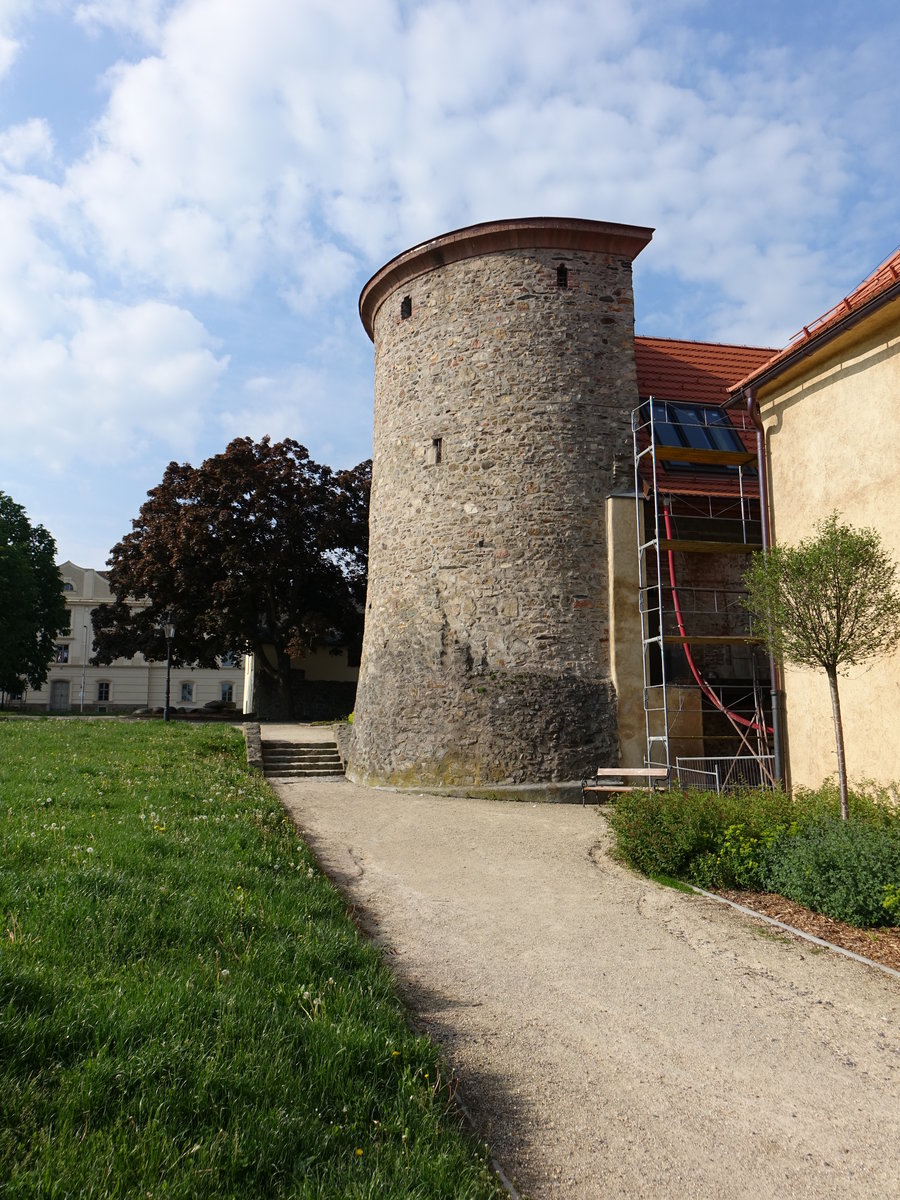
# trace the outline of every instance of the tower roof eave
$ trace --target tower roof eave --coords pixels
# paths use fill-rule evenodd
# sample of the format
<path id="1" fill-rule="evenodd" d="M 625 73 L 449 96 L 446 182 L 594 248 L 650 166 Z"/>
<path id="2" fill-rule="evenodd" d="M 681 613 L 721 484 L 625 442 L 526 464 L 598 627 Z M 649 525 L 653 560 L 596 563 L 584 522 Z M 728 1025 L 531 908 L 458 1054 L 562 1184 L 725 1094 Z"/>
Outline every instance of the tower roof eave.
<path id="1" fill-rule="evenodd" d="M 362 290 L 359 302 L 360 317 L 369 337 L 374 340 L 374 317 L 384 299 L 406 283 L 434 269 L 469 258 L 516 249 L 552 249 L 617 254 L 632 261 L 649 242 L 654 232 L 652 228 L 575 218 L 533 217 L 481 223 L 455 230 L 414 246 L 393 258 L 371 277 Z"/>

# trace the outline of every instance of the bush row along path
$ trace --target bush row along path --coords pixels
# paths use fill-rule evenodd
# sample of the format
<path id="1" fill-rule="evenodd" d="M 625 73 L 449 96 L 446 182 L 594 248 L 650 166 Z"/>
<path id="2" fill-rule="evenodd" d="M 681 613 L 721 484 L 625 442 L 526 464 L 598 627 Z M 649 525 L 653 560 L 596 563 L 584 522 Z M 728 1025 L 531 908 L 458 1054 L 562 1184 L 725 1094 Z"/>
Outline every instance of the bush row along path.
<path id="1" fill-rule="evenodd" d="M 416 1022 L 441 1043 L 482 1136 L 519 1189 L 534 1200 L 552 1197 L 840 1198 L 900 1195 L 900 983 L 886 975 L 774 932 L 713 902 L 645 882 L 609 859 L 605 822 L 596 809 L 415 796 L 362 788 L 343 780 L 279 783 L 276 789 L 321 862 L 386 948 Z"/>

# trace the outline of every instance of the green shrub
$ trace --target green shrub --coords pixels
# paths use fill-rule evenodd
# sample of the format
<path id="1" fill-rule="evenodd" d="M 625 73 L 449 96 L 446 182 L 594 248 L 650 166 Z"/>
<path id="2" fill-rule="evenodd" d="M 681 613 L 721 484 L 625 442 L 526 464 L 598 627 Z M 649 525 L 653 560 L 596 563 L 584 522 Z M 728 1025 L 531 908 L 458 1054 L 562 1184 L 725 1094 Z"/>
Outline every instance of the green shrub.
<path id="1" fill-rule="evenodd" d="M 782 822 L 765 826 L 755 831 L 745 822 L 729 825 L 720 836 L 717 852 L 706 855 L 691 865 L 691 879 L 700 886 L 711 888 L 737 888 L 749 890 L 764 890 L 767 865 L 782 839 L 797 831 L 798 825 L 796 820 L 789 825 Z"/>
<path id="2" fill-rule="evenodd" d="M 618 852 L 629 865 L 649 875 L 684 877 L 688 866 L 696 858 L 715 850 L 720 819 L 718 812 L 718 798 L 713 793 L 672 791 L 637 791 L 620 793 L 610 815 L 610 822 L 615 833 Z"/>
<path id="3" fill-rule="evenodd" d="M 900 827 L 891 823 L 876 823 L 855 817 L 848 821 L 831 818 L 820 824 L 810 825 L 781 840 L 769 858 L 763 875 L 766 888 L 835 919 L 863 927 L 892 924 L 897 918 L 900 893 Z"/>
<path id="4" fill-rule="evenodd" d="M 610 817 L 619 855 L 633 867 L 649 875 L 661 875 L 690 880 L 706 887 L 757 886 L 758 848 L 768 849 L 777 839 L 801 821 L 797 809 L 783 792 L 749 790 L 719 795 L 712 792 L 675 790 L 668 792 L 629 792 L 620 795 Z"/>
<path id="5" fill-rule="evenodd" d="M 722 795 L 698 791 L 621 793 L 610 817 L 618 855 L 631 866 L 652 877 L 682 879 L 705 888 L 734 888 L 775 891 L 824 914 L 862 926 L 900 923 L 900 807 L 896 790 L 869 783 L 856 786 L 851 795 L 852 821 L 841 822 L 839 790 L 833 779 L 816 790 L 798 788 L 792 799 L 780 792 L 746 790 Z"/>
<path id="6" fill-rule="evenodd" d="M 849 792 L 850 810 L 855 821 L 887 828 L 900 828 L 900 798 L 897 785 L 882 786 L 871 781 L 861 781 L 851 786 Z M 795 804 L 804 812 L 809 820 L 822 821 L 840 816 L 840 800 L 838 782 L 831 776 L 818 789 L 798 788 L 794 791 Z"/>

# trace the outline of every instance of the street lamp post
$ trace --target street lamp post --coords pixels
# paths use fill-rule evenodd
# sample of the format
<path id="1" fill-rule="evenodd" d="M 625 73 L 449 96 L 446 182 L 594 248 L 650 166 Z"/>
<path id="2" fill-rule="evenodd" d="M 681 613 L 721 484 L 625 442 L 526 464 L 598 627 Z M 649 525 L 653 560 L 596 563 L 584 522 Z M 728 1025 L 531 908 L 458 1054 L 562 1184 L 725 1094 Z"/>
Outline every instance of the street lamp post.
<path id="1" fill-rule="evenodd" d="M 172 640 L 174 636 L 175 628 L 171 615 L 167 615 L 164 624 L 164 629 L 167 645 L 167 661 L 165 702 L 164 711 L 164 721 L 169 721 L 170 717 L 170 685 L 172 650 Z"/>

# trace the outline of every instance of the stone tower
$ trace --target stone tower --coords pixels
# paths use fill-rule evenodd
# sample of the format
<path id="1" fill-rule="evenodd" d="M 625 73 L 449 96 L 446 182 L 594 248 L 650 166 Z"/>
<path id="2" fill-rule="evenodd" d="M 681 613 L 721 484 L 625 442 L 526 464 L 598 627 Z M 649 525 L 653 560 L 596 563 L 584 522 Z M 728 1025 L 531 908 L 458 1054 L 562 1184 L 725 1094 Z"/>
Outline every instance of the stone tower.
<path id="1" fill-rule="evenodd" d="M 608 577 L 605 506 L 618 467 L 631 480 L 630 411 L 637 405 L 631 265 L 653 230 L 586 220 L 537 218 L 481 224 L 450 233 L 414 247 L 386 264 L 363 288 L 360 318 L 375 345 L 375 406 L 369 578 L 365 632 L 348 773 L 357 782 L 401 785 L 487 785 L 571 780 L 616 757 L 616 700 L 610 679 Z"/>

